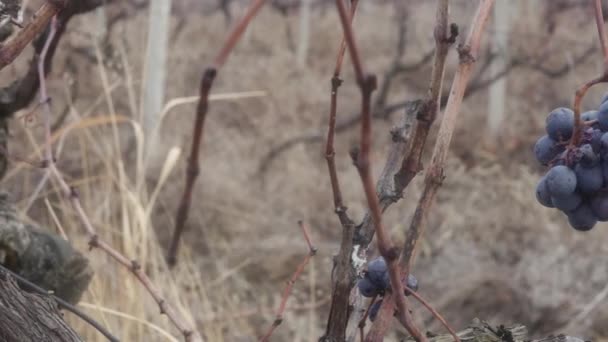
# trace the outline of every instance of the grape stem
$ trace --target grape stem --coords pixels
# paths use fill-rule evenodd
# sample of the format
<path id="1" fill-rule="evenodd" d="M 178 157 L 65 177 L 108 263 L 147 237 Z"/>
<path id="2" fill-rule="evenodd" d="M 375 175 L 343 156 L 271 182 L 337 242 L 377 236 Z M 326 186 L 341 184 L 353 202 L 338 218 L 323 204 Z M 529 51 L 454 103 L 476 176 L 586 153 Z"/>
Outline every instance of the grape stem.
<path id="1" fill-rule="evenodd" d="M 439 320 L 441 324 L 445 327 L 453 338 L 455 342 L 461 342 L 461 341 L 454 329 L 450 326 L 440 313 L 431 306 L 428 302 L 412 289 L 408 286 L 404 286 L 405 290 L 424 306 L 435 318 Z"/>
<path id="2" fill-rule="evenodd" d="M 375 295 L 372 299 L 365 312 L 358 324 L 360 334 L 360 338 L 361 342 L 365 341 L 364 340 L 364 329 L 366 324 L 365 323 L 369 315 L 371 308 L 376 302 L 378 295 Z"/>
<path id="3" fill-rule="evenodd" d="M 593 86 L 600 83 L 608 82 L 608 70 L 604 74 L 597 78 L 593 79 L 589 81 L 583 85 L 576 91 L 574 101 L 574 106 L 573 106 L 575 121 L 574 132 L 568 148 L 573 148 L 579 145 L 582 135 L 582 130 L 585 125 L 582 121 L 580 117 L 581 113 L 581 103 L 587 91 Z"/>
<path id="4" fill-rule="evenodd" d="M 594 0 L 594 7 L 595 19 L 598 32 L 598 36 L 604 57 L 604 71 L 601 76 L 587 82 L 578 89 L 575 94 L 573 110 L 574 110 L 575 122 L 574 132 L 568 148 L 573 148 L 579 145 L 580 143 L 582 132 L 582 124 L 580 116 L 581 112 L 581 103 L 587 91 L 593 86 L 600 83 L 608 82 L 608 40 L 605 29 L 603 12 L 602 9 L 601 0 Z"/>
<path id="5" fill-rule="evenodd" d="M 318 249 L 313 244 L 311 240 L 308 225 L 301 220 L 298 223 L 308 247 L 308 253 L 299 264 L 288 282 L 286 287 L 283 293 L 279 307 L 277 311 L 275 319 L 266 333 L 259 341 L 262 342 L 267 342 L 275 330 L 284 320 L 283 315 L 286 308 L 287 301 L 289 298 L 295 283 L 303 272 L 305 267 L 309 262 L 312 257 L 316 255 Z"/>

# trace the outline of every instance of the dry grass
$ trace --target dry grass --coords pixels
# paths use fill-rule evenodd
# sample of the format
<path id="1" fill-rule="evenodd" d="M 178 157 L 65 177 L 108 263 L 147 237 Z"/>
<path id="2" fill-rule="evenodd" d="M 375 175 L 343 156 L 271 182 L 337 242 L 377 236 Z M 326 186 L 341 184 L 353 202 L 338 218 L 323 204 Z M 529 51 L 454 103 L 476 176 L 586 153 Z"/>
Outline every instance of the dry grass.
<path id="1" fill-rule="evenodd" d="M 282 286 L 307 250 L 298 232 L 297 219 L 309 221 L 319 252 L 296 287 L 282 326 L 276 331 L 276 341 L 315 341 L 322 332 L 327 314 L 332 255 L 338 250 L 339 224 L 331 209 L 329 180 L 320 144 L 299 145 L 277 158 L 264 176 L 257 173 L 261 157 L 284 139 L 325 125 L 329 98 L 329 79 L 339 38 L 338 21 L 335 12 L 315 13 L 308 69 L 295 70 L 295 53 L 289 50 L 285 27 L 297 30 L 297 17 L 284 18 L 266 8 L 220 74 L 214 92 L 233 95 L 212 103 L 205 134 L 201 173 L 178 268 L 168 271 L 163 258 L 182 184 L 194 104 L 184 103 L 170 110 L 163 121 L 161 154 L 167 158 L 145 170 L 137 160 L 146 142 L 141 137 L 137 110 L 145 35 L 144 12 L 117 24 L 110 37 L 111 47 L 98 46 L 87 33 L 92 14 L 73 23 L 50 80 L 53 108 L 58 114 L 67 105 L 70 111 L 65 127 L 73 127 L 58 138 L 55 146 L 61 146 L 59 166 L 79 189 L 87 212 L 104 238 L 131 258 L 140 260 L 157 285 L 188 319 L 196 321 L 208 341 L 253 341 L 272 322 Z M 509 74 L 509 93 L 502 148 L 489 153 L 481 144 L 487 105 L 484 91 L 466 100 L 447 171 L 447 179 L 429 219 L 428 234 L 414 271 L 421 283 L 421 292 L 458 328 L 478 316 L 500 323 L 519 322 L 529 325 L 535 335 L 559 331 L 607 284 L 605 223 L 585 235 L 569 229 L 563 217 L 536 204 L 533 190 L 541 169 L 532 161 L 531 146 L 541 131 L 545 114 L 553 107 L 570 103 L 575 86 L 596 73 L 602 65 L 600 55 L 556 81 L 523 68 Z M 80 305 L 124 341 L 156 341 L 179 340 L 179 336 L 140 285 L 126 271 L 95 250 L 89 254 L 97 275 Z M 221 14 L 205 17 L 192 12 L 181 15 L 187 25 L 171 42 L 167 94 L 171 99 L 195 96 L 201 71 L 227 31 Z M 389 66 L 396 34 L 390 6 L 365 3 L 356 22 L 362 52 L 369 69 L 380 72 Z M 80 250 L 87 250 L 85 234 L 73 212 L 56 187 L 49 187 L 39 195 L 32 208 L 22 214 L 53 229 L 60 225 Z M 550 44 L 561 48 L 546 61 L 546 66 L 559 65 L 595 39 L 594 29 L 581 10 L 564 18 Z M 347 206 L 355 218 L 362 217 L 365 203 L 359 178 L 346 153 L 359 134 L 357 129 L 338 135 L 336 160 Z M 414 61 L 431 47 L 432 3 L 410 1 L 413 7 L 405 59 Z M 13 192 L 23 210 L 43 171 L 15 163 L 1 185 Z M 538 15 L 520 15 L 512 47 L 513 54 L 532 52 L 546 40 Z M 13 120 L 11 150 L 16 155 L 39 159 L 41 127 Z M 417 178 L 406 192 L 405 199 L 386 214 L 386 225 L 401 240 L 421 189 Z M 425 68 L 397 80 L 388 100 L 413 99 L 423 94 L 429 71 Z M 589 337 L 608 336 L 602 321 L 608 316 L 608 307 L 603 301 L 591 314 L 566 332 Z M 357 112 L 358 92 L 349 68 L 345 68 L 345 84 L 341 90 L 339 117 Z M 379 174 L 391 123 L 375 121 L 374 172 Z M 456 23 L 465 23 L 471 12 L 469 1 L 455 1 L 453 16 Z M 67 317 L 87 341 L 102 341 L 101 337 L 73 317 Z M 70 50 L 76 45 L 104 58 L 106 63 L 96 64 Z M 414 312 L 431 330 L 440 330 L 418 306 Z M 233 92 L 264 91 L 263 97 L 235 98 Z M 589 105 L 598 100 L 601 90 L 590 93 Z M 456 62 L 451 54 L 448 78 Z"/>

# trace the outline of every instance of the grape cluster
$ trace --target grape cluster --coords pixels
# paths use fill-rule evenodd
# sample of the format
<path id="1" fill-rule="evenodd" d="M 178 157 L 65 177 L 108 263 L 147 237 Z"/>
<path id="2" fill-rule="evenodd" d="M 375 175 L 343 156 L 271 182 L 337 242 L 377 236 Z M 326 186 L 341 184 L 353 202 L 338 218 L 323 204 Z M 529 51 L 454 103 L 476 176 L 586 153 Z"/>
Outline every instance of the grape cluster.
<path id="1" fill-rule="evenodd" d="M 552 111 L 546 119 L 546 134 L 537 141 L 534 147 L 534 152 L 537 160 L 542 164 L 550 167 L 547 172 L 539 181 L 536 188 L 536 197 L 539 203 L 546 207 L 555 208 L 565 213 L 571 226 L 575 229 L 581 231 L 587 231 L 593 228 L 598 221 L 603 222 L 608 220 L 608 94 L 602 100 L 600 107 L 596 110 L 587 111 L 581 114 L 582 132 L 580 142 L 575 146 L 570 146 L 570 141 L 574 133 L 574 126 L 575 120 L 573 111 L 567 108 L 558 108 Z"/>
<path id="2" fill-rule="evenodd" d="M 360 292 L 363 296 L 371 298 L 378 296 L 384 296 L 385 292 L 390 288 L 390 280 L 386 262 L 383 257 L 378 257 L 368 263 L 367 271 L 364 274 L 363 278 L 359 279 L 357 285 Z M 370 320 L 374 321 L 383 300 L 379 300 L 372 305 L 369 312 L 369 316 Z M 416 292 L 418 288 L 418 280 L 413 275 L 409 274 L 405 285 Z M 410 294 L 405 290 L 405 296 Z"/>

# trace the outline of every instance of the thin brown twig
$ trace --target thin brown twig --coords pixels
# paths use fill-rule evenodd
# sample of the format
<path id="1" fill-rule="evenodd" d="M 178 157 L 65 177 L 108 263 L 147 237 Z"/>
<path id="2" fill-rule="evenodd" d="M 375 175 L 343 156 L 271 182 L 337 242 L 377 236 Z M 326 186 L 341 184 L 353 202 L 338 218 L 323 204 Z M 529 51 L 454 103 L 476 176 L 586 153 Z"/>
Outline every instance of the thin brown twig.
<path id="1" fill-rule="evenodd" d="M 283 316 L 287 303 L 289 297 L 293 288 L 293 286 L 298 279 L 311 258 L 317 253 L 317 250 L 312 243 L 308 229 L 308 226 L 301 220 L 297 222 L 301 229 L 307 244 L 309 251 L 302 261 L 297 267 L 296 270 L 288 282 L 286 287 L 283 293 L 279 307 L 277 310 L 276 317 L 272 324 L 264 336 L 260 338 L 259 342 L 267 342 L 274 331 L 283 321 Z"/>
<path id="2" fill-rule="evenodd" d="M 38 67 L 40 84 L 40 94 L 42 106 L 44 113 L 46 141 L 45 142 L 45 163 L 48 170 L 56 179 L 64 193 L 70 200 L 86 230 L 89 235 L 89 246 L 92 248 L 98 248 L 131 271 L 134 275 L 148 291 L 159 306 L 162 314 L 166 314 L 167 316 L 184 337 L 185 341 L 190 342 L 198 342 L 203 340 L 196 330 L 188 325 L 183 318 L 179 317 L 177 313 L 161 295 L 159 290 L 153 285 L 149 277 L 141 270 L 141 266 L 135 261 L 130 260 L 106 243 L 100 240 L 95 230 L 83 208 L 76 190 L 70 187 L 58 169 L 53 157 L 50 137 L 50 125 L 52 113 L 47 93 L 45 78 L 45 62 L 47 53 L 56 33 L 56 20 L 53 18 L 53 23 L 43 49 L 41 53 Z"/>
<path id="3" fill-rule="evenodd" d="M 207 67 L 203 74 L 199 91 L 200 97 L 197 107 L 196 116 L 193 131 L 193 135 L 191 147 L 191 151 L 186 172 L 186 181 L 182 197 L 176 213 L 176 222 L 174 231 L 168 251 L 167 261 L 170 266 L 176 265 L 180 238 L 183 232 L 188 217 L 194 186 L 199 173 L 199 153 L 203 136 L 205 119 L 208 112 L 208 97 L 219 68 L 225 63 L 230 53 L 234 48 L 239 39 L 253 18 L 264 4 L 266 0 L 254 0 L 244 16 L 236 25 L 228 36 L 216 57 L 215 57 L 211 66 Z"/>
<path id="4" fill-rule="evenodd" d="M 359 87 L 361 91 L 361 111 L 362 117 L 360 150 L 356 158 L 357 167 L 363 184 L 364 190 L 373 219 L 378 240 L 378 247 L 381 254 L 387 262 L 392 290 L 396 301 L 400 316 L 406 328 L 417 341 L 427 341 L 424 336 L 413 323 L 405 301 L 398 263 L 398 250 L 392 246 L 391 240 L 382 223 L 382 215 L 375 189 L 370 167 L 371 131 L 371 94 L 376 89 L 377 81 L 374 75 L 365 74 L 354 36 L 347 9 L 341 0 L 336 0 L 339 14 L 345 38 Z"/>
<path id="5" fill-rule="evenodd" d="M 573 135 L 570 141 L 569 147 L 572 148 L 579 145 L 582 134 L 582 121 L 580 117 L 581 113 L 581 103 L 587 91 L 593 86 L 600 83 L 608 82 L 608 43 L 605 30 L 604 18 L 602 10 L 601 0 L 594 0 L 594 10 L 599 41 L 602 48 L 604 61 L 604 69 L 602 75 L 582 85 L 575 93 L 573 109 L 575 118 L 575 122 Z"/>
<path id="6" fill-rule="evenodd" d="M 188 216 L 195 183 L 200 171 L 199 166 L 199 154 L 204 128 L 204 124 L 208 109 L 208 96 L 217 72 L 215 68 L 208 68 L 204 73 L 201 81 L 200 90 L 200 99 L 197 108 L 194 128 L 194 132 L 191 145 L 191 151 L 186 172 L 186 180 L 183 194 L 177 210 L 175 227 L 171 243 L 169 247 L 167 259 L 169 266 L 174 266 L 176 265 L 180 239 L 184 229 Z"/>
<path id="7" fill-rule="evenodd" d="M 456 72 L 434 149 L 430 164 L 425 175 L 424 189 L 408 231 L 402 257 L 402 263 L 405 270 L 405 276 L 410 273 L 417 244 L 424 231 L 426 214 L 430 208 L 435 195 L 441 184 L 444 177 L 443 169 L 446 161 L 450 143 L 465 91 L 467 85 L 471 75 L 472 67 L 477 57 L 484 27 L 491 10 L 494 0 L 480 0 L 468 37 L 464 44 L 459 47 L 459 65 Z"/>
<path id="8" fill-rule="evenodd" d="M 340 73 L 346 49 L 346 42 L 344 36 L 341 41 L 331 82 L 330 110 L 325 155 L 328 167 L 333 196 L 334 210 L 342 226 L 342 239 L 340 247 L 340 252 L 336 258 L 336 263 L 334 267 L 335 275 L 332 280 L 332 302 L 325 336 L 338 340 L 344 340 L 348 321 L 348 304 L 352 280 L 351 256 L 349 252 L 352 248 L 352 236 L 354 228 L 354 223 L 347 213 L 347 208 L 343 202 L 335 161 L 334 139 L 335 135 L 337 111 L 337 100 L 338 90 L 341 84 Z M 358 0 L 352 0 L 350 10 L 350 22 L 354 21 Z"/>
<path id="9" fill-rule="evenodd" d="M 347 46 L 345 38 L 343 35 L 340 45 L 336 60 L 336 64 L 334 70 L 334 76 L 339 77 L 345 54 Z M 358 5 L 359 0 L 350 0 L 350 21 L 352 26 Z"/>
<path id="10" fill-rule="evenodd" d="M 376 318 L 367 334 L 365 341 L 368 342 L 379 341 L 383 341 L 385 335 L 391 324 L 392 319 L 395 315 L 395 311 L 394 307 L 393 302 L 394 293 L 390 293 L 386 294 L 376 316 Z M 402 315 L 399 315 L 398 318 L 400 322 L 404 325 L 405 324 L 402 319 Z"/>
<path id="11" fill-rule="evenodd" d="M 346 207 L 344 206 L 335 164 L 335 156 L 334 141 L 336 124 L 337 110 L 337 100 L 338 90 L 343 81 L 340 78 L 341 69 L 346 49 L 346 44 L 344 36 L 341 42 L 339 51 L 336 60 L 336 64 L 333 75 L 331 79 L 331 89 L 330 108 L 328 130 L 326 144 L 326 156 L 334 200 L 334 205 L 335 211 L 343 225 L 348 224 L 352 224 L 352 220 L 349 219 L 346 213 Z M 358 2 L 358 0 L 352 0 L 350 10 L 350 18 L 351 24 L 354 19 Z"/>
<path id="12" fill-rule="evenodd" d="M 337 5 L 340 19 L 343 29 L 343 38 L 346 43 L 346 47 L 348 48 L 357 81 L 360 87 L 362 86 L 365 80 L 364 72 L 361 60 L 359 54 L 355 39 L 354 38 L 354 34 L 351 23 L 351 16 L 349 15 L 345 5 L 343 1 L 336 0 Z"/>
<path id="13" fill-rule="evenodd" d="M 437 318 L 453 337 L 455 342 L 461 342 L 456 332 L 451 327 L 439 312 L 432 307 L 429 303 L 414 290 L 404 285 L 405 292 L 406 291 L 422 304 L 435 318 Z"/>
<path id="14" fill-rule="evenodd" d="M 267 0 L 254 0 L 252 4 L 249 8 L 244 17 L 239 21 L 230 34 L 222 47 L 220 51 L 214 60 L 213 68 L 218 69 L 225 63 L 229 55 L 232 51 L 240 38 L 246 29 L 253 18 L 264 4 Z"/>
<path id="15" fill-rule="evenodd" d="M 370 303 L 367 307 L 361 319 L 358 324 L 359 331 L 360 335 L 360 338 L 361 342 L 365 341 L 364 340 L 364 333 L 365 323 L 369 315 L 371 308 L 376 302 L 378 295 L 375 295 L 372 299 Z"/>
<path id="16" fill-rule="evenodd" d="M 442 0 L 438 2 L 436 13 L 436 24 L 434 29 L 435 51 L 433 58 L 433 65 L 427 98 L 421 104 L 417 114 L 418 121 L 411 146 L 406 157 L 402 159 L 400 168 L 393 176 L 393 197 L 388 197 L 381 199 L 384 208 L 395 202 L 400 198 L 402 193 L 421 168 L 422 153 L 427 139 L 430 128 L 438 114 L 440 106 L 442 87 L 445 69 L 445 63 L 450 47 L 455 40 L 458 33 L 456 25 L 449 26 L 449 0 Z M 380 311 L 369 335 L 370 339 L 374 336 L 383 336 L 389 325 L 384 322 L 393 318 L 390 309 Z M 369 242 L 373 238 L 374 230 L 370 228 L 372 220 L 364 220 L 364 224 L 358 227 L 358 236 L 364 244 Z M 382 304 L 392 306 L 392 302 Z"/>
<path id="17" fill-rule="evenodd" d="M 9 100 L 0 105 L 0 117 L 9 117 L 19 110 L 26 107 L 35 97 L 41 83 L 39 75 L 41 71 L 39 66 L 43 65 L 43 72 L 45 76 L 49 74 L 52 66 L 52 62 L 60 40 L 64 33 L 68 24 L 73 17 L 77 15 L 89 12 L 104 4 L 95 0 L 89 0 L 80 2 L 72 1 L 68 2 L 65 8 L 52 20 L 46 33 L 38 36 L 32 43 L 34 50 L 34 56 L 30 62 L 28 70 L 23 77 L 15 81 L 10 85 L 0 90 L 1 95 Z M 27 212 L 33 203 L 37 198 L 39 193 L 45 186 L 50 176 L 49 170 L 45 170 L 44 174 L 35 188 L 25 206 L 23 211 Z M 44 96 L 30 111 L 23 116 L 25 121 L 31 120 L 44 101 L 49 101 Z M 45 160 L 52 156 L 52 153 L 43 159 L 40 167 L 44 168 L 46 164 Z M 44 58 L 40 55 L 45 48 Z M 52 37 L 48 40 L 48 35 L 52 32 Z M 55 129 L 51 125 L 51 132 Z M 48 123 L 44 120 L 43 125 Z"/>
<path id="18" fill-rule="evenodd" d="M 594 0 L 594 10 L 597 29 L 601 47 L 603 52 L 604 60 L 604 71 L 608 73 L 608 40 L 606 34 L 604 23 L 604 17 L 602 11 L 602 0 Z"/>
<path id="19" fill-rule="evenodd" d="M 64 193 L 69 199 L 77 214 L 84 226 L 89 236 L 89 246 L 92 248 L 97 248 L 101 250 L 125 267 L 140 281 L 153 298 L 159 307 L 161 314 L 165 314 L 184 337 L 184 340 L 188 342 L 197 342 L 202 341 L 200 334 L 183 319 L 177 313 L 173 308 L 162 296 L 157 288 L 153 285 L 151 280 L 142 270 L 140 265 L 135 261 L 129 259 L 100 239 L 82 206 L 77 191 L 69 186 L 53 162 L 49 166 L 52 173 L 62 189 Z"/>

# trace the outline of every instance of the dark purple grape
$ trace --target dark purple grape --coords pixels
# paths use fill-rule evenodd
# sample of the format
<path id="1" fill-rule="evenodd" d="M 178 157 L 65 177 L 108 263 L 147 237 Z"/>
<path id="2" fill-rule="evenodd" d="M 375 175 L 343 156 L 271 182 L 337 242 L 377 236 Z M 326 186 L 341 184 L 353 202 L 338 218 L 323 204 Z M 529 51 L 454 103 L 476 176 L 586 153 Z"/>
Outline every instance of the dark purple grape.
<path id="1" fill-rule="evenodd" d="M 552 139 L 547 135 L 543 135 L 536 143 L 534 147 L 534 151 L 536 158 L 541 164 L 545 165 L 552 161 L 558 154 L 564 150 L 563 146 L 559 145 Z"/>
<path id="2" fill-rule="evenodd" d="M 551 196 L 547 188 L 546 180 L 546 176 L 545 176 L 543 177 L 542 177 L 537 185 L 536 190 L 536 197 L 538 202 L 542 205 L 549 208 L 553 208 L 554 206 L 551 199 Z"/>
<path id="3" fill-rule="evenodd" d="M 561 210 L 566 213 L 567 213 L 577 208 L 582 202 L 582 197 L 578 193 L 574 192 L 574 193 L 565 196 L 553 197 L 551 199 L 552 203 L 556 208 Z"/>
<path id="4" fill-rule="evenodd" d="M 606 102 L 607 100 L 608 102 L 608 93 L 606 93 L 602 98 L 600 102 L 600 105 Z"/>
<path id="5" fill-rule="evenodd" d="M 363 279 L 359 279 L 357 285 L 361 294 L 366 297 L 373 297 L 379 294 L 379 292 L 376 286 L 367 278 L 361 278 Z"/>
<path id="6" fill-rule="evenodd" d="M 373 322 L 377 316 L 377 315 L 382 304 L 382 300 L 380 300 L 373 303 L 369 310 L 369 314 L 368 316 L 370 320 L 371 321 Z"/>
<path id="7" fill-rule="evenodd" d="M 585 167 L 578 163 L 575 167 L 575 172 L 577 180 L 577 187 L 580 192 L 586 194 L 592 194 L 596 192 L 602 188 L 604 182 L 602 169 L 601 165 L 598 164 L 590 168 Z M 554 201 L 554 205 L 559 208 L 555 203 Z"/>
<path id="8" fill-rule="evenodd" d="M 390 280 L 388 272 L 387 265 L 383 257 L 378 257 L 368 263 L 368 266 L 366 276 L 376 288 L 380 291 L 384 291 L 390 287 Z"/>
<path id="9" fill-rule="evenodd" d="M 603 177 L 604 181 L 605 182 L 603 183 L 608 185 L 608 159 L 604 159 L 601 164 L 602 168 Z"/>
<path id="10" fill-rule="evenodd" d="M 593 212 L 599 221 L 603 222 L 608 221 L 608 192 L 599 192 L 596 196 L 592 198 L 590 205 Z"/>
<path id="11" fill-rule="evenodd" d="M 598 119 L 597 118 L 598 111 L 596 110 L 590 110 L 592 111 L 588 111 L 581 114 L 581 120 L 586 122 L 594 120 Z"/>
<path id="12" fill-rule="evenodd" d="M 602 156 L 606 156 L 608 153 L 608 133 L 605 133 L 601 136 L 600 141 L 600 155 Z"/>
<path id="13" fill-rule="evenodd" d="M 554 140 L 559 142 L 563 142 L 568 140 L 572 136 L 574 125 L 574 113 L 570 109 L 563 107 L 559 107 L 561 108 L 554 109 L 548 116 L 546 120 L 546 131 L 549 136 Z"/>
<path id="14" fill-rule="evenodd" d="M 573 170 L 572 170 L 566 166 L 558 165 L 551 168 L 548 172 L 546 176 L 547 189 L 550 195 L 556 197 L 563 197 L 567 195 L 571 194 L 575 191 L 577 183 L 576 180 L 576 175 Z"/>
<path id="15" fill-rule="evenodd" d="M 405 285 L 410 289 L 415 292 L 418 290 L 419 286 L 419 284 L 417 278 L 410 274 L 408 274 L 407 280 Z M 410 292 L 406 290 L 404 290 L 405 297 L 410 295 Z"/>
<path id="16" fill-rule="evenodd" d="M 576 161 L 580 163 L 583 166 L 589 168 L 597 165 L 600 159 L 598 155 L 594 151 L 590 144 L 585 144 L 581 146 L 576 150 Z"/>
<path id="17" fill-rule="evenodd" d="M 416 277 L 415 278 L 412 274 L 408 274 L 407 280 L 406 284 L 408 288 L 412 289 L 413 291 L 417 291 L 419 287 L 419 283 Z"/>
<path id="18" fill-rule="evenodd" d="M 604 134 L 600 129 L 594 128 L 589 128 L 586 130 L 588 133 L 588 139 L 585 141 L 588 142 L 592 147 L 594 152 L 599 153 L 600 153 L 602 144 L 601 143 L 601 139 Z"/>
<path id="19" fill-rule="evenodd" d="M 578 208 L 571 212 L 567 214 L 570 225 L 575 229 L 581 231 L 586 231 L 590 230 L 594 227 L 597 222 L 597 218 L 591 209 L 587 204 L 581 204 Z"/>
<path id="20" fill-rule="evenodd" d="M 603 130 L 604 131 L 608 130 L 608 102 L 603 102 L 599 108 L 599 110 L 597 114 L 597 121 L 598 119 L 599 128 Z"/>

